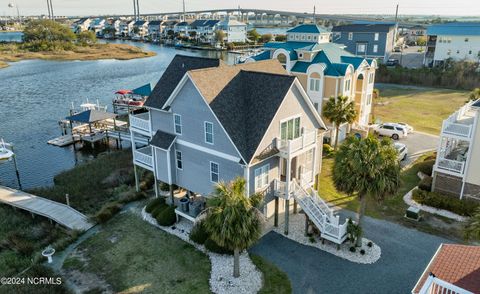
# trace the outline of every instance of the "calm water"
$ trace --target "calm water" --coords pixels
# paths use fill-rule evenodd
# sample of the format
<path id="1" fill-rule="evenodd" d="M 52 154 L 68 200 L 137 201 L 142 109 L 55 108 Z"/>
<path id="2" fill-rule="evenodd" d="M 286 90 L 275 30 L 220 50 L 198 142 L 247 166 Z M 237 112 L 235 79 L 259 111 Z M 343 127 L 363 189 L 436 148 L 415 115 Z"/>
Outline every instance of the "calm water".
<path id="1" fill-rule="evenodd" d="M 234 57 L 225 53 L 202 51 L 188 51 L 148 44 L 136 44 L 146 49 L 158 53 L 155 57 L 125 61 L 108 60 L 94 61 L 45 61 L 35 60 L 12 63 L 10 67 L 0 70 L 0 137 L 14 143 L 23 189 L 49 185 L 53 183 L 53 176 L 75 165 L 75 158 L 81 161 L 94 155 L 86 153 L 74 153 L 72 147 L 63 148 L 47 145 L 48 140 L 61 135 L 57 122 L 65 117 L 72 102 L 77 106 L 88 99 L 92 101 L 99 100 L 101 104 L 111 106 L 111 100 L 115 91 L 123 88 L 132 89 L 149 82 L 155 85 L 175 54 L 216 57 L 232 62 Z M 0 164 L 0 184 L 17 187 L 13 162 Z"/>
<path id="2" fill-rule="evenodd" d="M 23 33 L 19 32 L 0 32 L 0 42 L 21 42 L 22 40 Z"/>

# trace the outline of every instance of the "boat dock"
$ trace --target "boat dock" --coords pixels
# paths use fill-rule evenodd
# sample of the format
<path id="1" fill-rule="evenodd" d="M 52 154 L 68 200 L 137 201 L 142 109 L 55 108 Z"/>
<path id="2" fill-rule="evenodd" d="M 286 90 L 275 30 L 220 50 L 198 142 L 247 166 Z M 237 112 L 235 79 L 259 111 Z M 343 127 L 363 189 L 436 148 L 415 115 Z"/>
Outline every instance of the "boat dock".
<path id="1" fill-rule="evenodd" d="M 85 231 L 94 226 L 85 215 L 67 205 L 21 191 L 2 186 L 0 186 L 0 202 L 29 212 L 33 215 L 39 215 L 47 218 L 69 229 Z"/>

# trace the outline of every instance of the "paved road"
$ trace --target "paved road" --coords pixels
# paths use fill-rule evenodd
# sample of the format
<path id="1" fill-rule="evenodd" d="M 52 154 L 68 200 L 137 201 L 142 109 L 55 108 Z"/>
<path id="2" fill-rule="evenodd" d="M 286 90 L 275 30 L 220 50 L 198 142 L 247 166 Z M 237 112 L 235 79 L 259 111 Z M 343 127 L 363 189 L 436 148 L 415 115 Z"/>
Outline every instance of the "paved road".
<path id="1" fill-rule="evenodd" d="M 419 132 L 412 132 L 414 133 L 408 134 L 407 138 L 398 140 L 400 142 L 406 144 L 408 148 L 408 155 L 407 159 L 402 162 L 402 166 L 408 165 L 414 161 L 426 151 L 434 150 L 438 147 L 439 141 L 439 137 L 437 136 Z"/>
<path id="2" fill-rule="evenodd" d="M 426 53 L 417 51 L 421 48 L 417 46 L 415 46 L 404 49 L 402 53 L 400 53 L 396 52 L 391 54 L 389 58 L 398 59 L 403 67 L 412 68 L 419 68 L 423 66 L 424 54 Z"/>
<path id="3" fill-rule="evenodd" d="M 367 217 L 366 216 L 364 226 L 366 237 L 377 243 L 382 248 L 382 255 L 379 261 L 370 265 L 366 265 L 353 263 L 312 247 L 302 245 L 273 232 L 267 233 L 251 251 L 262 256 L 270 261 L 287 273 L 290 279 L 295 293 L 330 293 L 339 294 L 346 293 L 367 294 L 386 293 L 391 294 L 410 293 L 416 282 L 438 247 L 442 242 L 453 243 L 442 238 L 427 234 L 392 223 Z M 342 213 L 351 215 L 348 211 Z"/>

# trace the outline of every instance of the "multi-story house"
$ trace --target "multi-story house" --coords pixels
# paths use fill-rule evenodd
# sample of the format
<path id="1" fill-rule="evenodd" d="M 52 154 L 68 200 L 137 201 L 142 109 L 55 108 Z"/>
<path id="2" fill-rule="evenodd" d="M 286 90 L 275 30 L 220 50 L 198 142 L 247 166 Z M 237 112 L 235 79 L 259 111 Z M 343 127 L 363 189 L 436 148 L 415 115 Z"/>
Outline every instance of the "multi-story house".
<path id="1" fill-rule="evenodd" d="M 339 244 L 346 239 L 346 223 L 340 224 L 339 219 L 318 196 L 312 187 L 321 169 L 322 138 L 326 128 L 296 76 L 288 75 L 280 64 L 273 60 L 233 66 L 226 65 L 221 60 L 177 55 L 169 65 L 146 102 L 147 113 L 130 115 L 130 125 L 134 165 L 152 171 L 155 176 L 155 189 L 158 194 L 157 181 L 176 185 L 195 195 L 210 196 L 217 183 L 230 181 L 241 176 L 246 179 L 246 194 L 264 193 L 266 205 L 264 212 L 268 215 L 275 214 L 277 220 L 281 198 L 282 207 L 290 208 L 292 199 L 300 205 L 321 230 L 323 237 Z M 146 137 L 150 143 L 146 146 L 138 146 L 139 137 Z M 288 212 L 286 215 L 286 233 L 288 233 Z"/>
<path id="2" fill-rule="evenodd" d="M 91 19 L 87 18 L 82 18 L 72 24 L 71 28 L 73 32 L 78 34 L 79 33 L 88 30 L 92 21 Z"/>
<path id="3" fill-rule="evenodd" d="M 148 35 L 148 26 L 149 22 L 147 21 L 142 20 L 138 20 L 134 22 L 132 31 L 130 33 L 131 37 L 134 38 L 142 39 L 146 36 Z"/>
<path id="4" fill-rule="evenodd" d="M 450 116 L 443 123 L 437 155 L 433 171 L 433 191 L 451 195 L 462 199 L 467 198 L 480 200 L 480 100 L 468 103 Z"/>
<path id="5" fill-rule="evenodd" d="M 121 20 L 119 19 L 110 19 L 106 21 L 103 34 L 104 34 L 106 38 L 110 38 L 119 36 L 120 34 L 120 28 Z M 107 34 L 105 34 L 105 32 L 107 29 L 109 33 Z M 114 30 L 114 34 L 113 32 Z"/>
<path id="6" fill-rule="evenodd" d="M 120 36 L 125 37 L 131 36 L 130 35 L 133 29 L 133 24 L 134 26 L 135 21 L 131 20 L 125 20 L 120 23 Z"/>
<path id="7" fill-rule="evenodd" d="M 189 23 L 185 21 L 182 22 L 178 23 L 177 23 L 174 28 L 174 32 L 180 36 L 188 36 L 188 32 L 189 32 L 191 28 Z"/>
<path id="8" fill-rule="evenodd" d="M 158 39 L 162 34 L 163 33 L 163 29 L 162 25 L 163 21 L 161 20 L 153 20 L 148 23 L 148 34 L 151 39 L 154 40 Z"/>
<path id="9" fill-rule="evenodd" d="M 395 23 L 382 23 L 378 24 L 372 23 L 355 23 L 357 24 L 342 25 L 333 27 L 332 41 L 335 43 L 344 45 L 347 51 L 358 56 L 362 56 L 368 58 L 377 58 L 386 61 L 393 50 L 396 40 L 396 29 L 397 27 Z"/>
<path id="10" fill-rule="evenodd" d="M 458 22 L 450 23 L 433 25 L 427 28 L 427 49 L 425 53 L 424 64 L 426 66 L 434 66 L 442 64 L 445 60 L 450 59 L 454 61 L 464 61 L 479 62 L 480 60 L 480 23 Z"/>
<path id="11" fill-rule="evenodd" d="M 422 37 L 426 37 L 426 34 L 427 30 L 425 26 L 417 25 L 416 25 L 407 29 L 406 36 L 406 40 L 408 44 L 415 43 L 416 43 L 418 39 Z"/>
<path id="12" fill-rule="evenodd" d="M 355 102 L 357 113 L 357 119 L 353 127 L 361 129 L 369 124 L 371 112 L 374 81 L 377 64 L 375 59 L 366 59 L 362 57 L 358 57 L 344 50 L 341 46 L 330 42 L 330 32 L 316 25 L 301 25 L 287 31 L 287 42 L 270 42 L 264 45 L 265 51 L 256 56 L 249 58 L 244 62 L 253 62 L 268 59 L 278 59 L 288 72 L 296 76 L 312 101 L 319 114 L 322 115 L 324 105 L 329 98 L 341 95 L 350 97 Z M 343 140 L 352 127 L 346 124 L 340 127 L 339 140 Z M 333 139 L 334 133 L 328 135 Z"/>
<path id="13" fill-rule="evenodd" d="M 230 43 L 233 42 L 238 42 L 242 43 L 246 41 L 247 35 L 246 37 L 247 31 L 247 24 L 237 21 L 235 17 L 227 16 L 225 20 L 219 22 L 216 26 L 215 30 L 220 30 L 224 31 L 225 35 L 224 42 Z"/>
<path id="14" fill-rule="evenodd" d="M 89 26 L 89 30 L 94 32 L 97 35 L 101 34 L 105 26 L 106 22 L 107 21 L 103 18 L 96 18 L 92 20 Z"/>
<path id="15" fill-rule="evenodd" d="M 214 39 L 214 34 L 216 27 L 219 22 L 219 20 L 196 20 L 190 24 L 190 31 L 189 33 L 191 38 L 191 32 L 194 31 L 196 35 L 195 34 L 195 38 L 205 43 L 211 43 Z"/>

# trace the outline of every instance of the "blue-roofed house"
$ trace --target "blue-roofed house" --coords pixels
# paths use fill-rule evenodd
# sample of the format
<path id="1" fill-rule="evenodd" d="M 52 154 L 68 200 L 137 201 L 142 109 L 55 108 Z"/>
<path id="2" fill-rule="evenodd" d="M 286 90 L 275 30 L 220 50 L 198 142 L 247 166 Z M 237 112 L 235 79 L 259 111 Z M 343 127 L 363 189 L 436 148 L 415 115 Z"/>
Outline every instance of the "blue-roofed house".
<path id="1" fill-rule="evenodd" d="M 190 24 L 190 32 L 195 32 L 195 38 L 196 38 L 205 43 L 211 43 L 214 37 L 214 33 L 217 25 L 219 22 L 219 20 L 207 19 L 209 20 L 196 20 Z M 189 34 L 192 38 L 191 33 L 189 33 Z"/>
<path id="2" fill-rule="evenodd" d="M 396 30 L 396 23 L 354 23 L 352 24 L 336 26 L 332 28 L 332 42 L 344 45 L 346 50 L 351 53 L 359 56 L 363 56 L 369 58 L 374 58 L 381 59 L 386 61 L 393 50 L 395 44 Z"/>
<path id="3" fill-rule="evenodd" d="M 153 20 L 148 23 L 148 33 L 149 37 L 153 40 L 157 40 L 161 35 L 163 31 L 163 26 L 162 28 L 163 21 L 161 20 Z"/>
<path id="4" fill-rule="evenodd" d="M 468 22 L 456 22 L 452 23 L 440 24 L 433 25 L 427 28 L 427 49 L 425 53 L 424 65 L 431 66 L 441 65 L 445 60 L 450 59 L 457 61 L 466 60 L 464 61 L 479 62 L 480 58 L 480 23 Z"/>
<path id="5" fill-rule="evenodd" d="M 322 114 L 324 103 L 332 96 L 344 95 L 349 97 L 356 102 L 358 117 L 353 127 L 360 129 L 368 125 L 370 120 L 374 81 L 377 64 L 376 60 L 356 56 L 344 50 L 343 46 L 330 42 L 330 32 L 323 28 L 316 25 L 301 25 L 287 31 L 287 42 L 270 42 L 264 45 L 265 51 L 255 56 L 249 58 L 244 62 L 252 62 L 270 59 L 278 59 L 284 66 L 288 72 L 296 76 L 309 96 L 318 112 Z M 344 125 L 341 129 L 340 140 L 342 140 L 350 130 L 352 126 Z"/>
<path id="6" fill-rule="evenodd" d="M 103 30 L 105 26 L 106 22 L 107 21 L 103 18 L 96 18 L 92 20 L 89 26 L 89 30 L 94 32 L 97 35 L 99 35 Z"/>
<path id="7" fill-rule="evenodd" d="M 133 28 L 131 32 L 131 37 L 134 38 L 142 39 L 146 36 L 148 35 L 148 26 L 149 22 L 147 21 L 142 20 L 138 20 L 133 24 Z"/>

